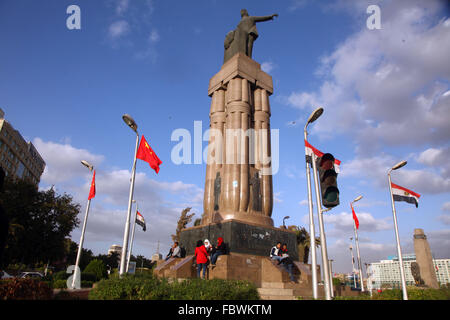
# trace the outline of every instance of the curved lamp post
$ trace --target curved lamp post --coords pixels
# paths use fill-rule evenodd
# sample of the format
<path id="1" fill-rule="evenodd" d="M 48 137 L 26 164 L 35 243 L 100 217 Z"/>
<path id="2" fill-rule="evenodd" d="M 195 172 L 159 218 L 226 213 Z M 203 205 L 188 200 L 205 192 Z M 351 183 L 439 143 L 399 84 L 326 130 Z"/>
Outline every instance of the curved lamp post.
<path id="1" fill-rule="evenodd" d="M 392 192 L 391 179 L 391 172 L 400 168 L 406 165 L 408 161 L 401 161 L 388 170 L 388 180 L 391 199 L 393 216 L 394 225 L 397 247 L 397 251 L 400 267 L 400 271 L 402 288 L 403 296 L 403 300 L 408 300 L 408 296 L 406 286 L 406 279 L 404 269 L 402 254 L 399 235 L 398 230 L 397 220 L 395 206 Z"/>
<path id="2" fill-rule="evenodd" d="M 137 129 L 137 125 L 133 118 L 129 114 L 124 114 L 122 117 L 123 121 L 136 133 L 136 143 L 133 163 L 132 170 L 130 186 L 129 198 L 128 205 L 127 216 L 124 233 L 123 244 L 121 255 L 120 266 L 120 270 L 119 274 L 120 276 L 124 274 L 128 268 L 126 265 L 127 259 L 126 260 L 127 255 L 128 245 L 129 232 L 131 215 L 132 203 L 134 188 L 135 177 L 136 165 L 136 156 L 138 148 L 139 139 L 139 135 Z"/>
<path id="3" fill-rule="evenodd" d="M 285 216 L 283 219 L 283 227 L 286 228 L 285 221 L 285 220 L 290 218 L 290 216 Z"/>
<path id="4" fill-rule="evenodd" d="M 308 161 L 306 161 L 307 188 L 308 192 L 309 216 L 309 228 L 310 240 L 311 260 L 312 280 L 312 284 L 313 298 L 318 300 L 317 266 L 316 249 L 315 242 L 315 232 L 313 212 L 312 193 L 311 182 L 310 165 Z M 319 107 L 311 113 L 304 128 L 304 137 L 305 143 L 307 140 L 307 128 L 309 124 L 314 122 L 321 116 L 323 112 L 323 108 Z M 307 156 L 306 147 L 305 148 L 305 157 Z"/>
<path id="5" fill-rule="evenodd" d="M 81 275 L 78 274 L 80 258 L 81 258 L 82 247 L 83 247 L 85 233 L 87 222 L 91 199 L 88 199 L 85 215 L 83 223 L 81 235 L 79 244 L 78 249 L 74 272 L 71 289 L 75 289 L 76 284 L 77 280 Z M 83 160 L 80 162 L 92 172 L 94 168 L 93 164 L 92 166 L 87 160 Z"/>

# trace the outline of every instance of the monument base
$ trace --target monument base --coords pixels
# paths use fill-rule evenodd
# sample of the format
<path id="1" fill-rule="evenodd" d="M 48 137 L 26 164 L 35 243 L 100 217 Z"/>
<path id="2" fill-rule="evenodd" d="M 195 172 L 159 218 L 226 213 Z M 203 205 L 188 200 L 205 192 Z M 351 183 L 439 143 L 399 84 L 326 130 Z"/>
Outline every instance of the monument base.
<path id="1" fill-rule="evenodd" d="M 229 252 L 233 253 L 237 253 L 268 257 L 270 253 L 271 248 L 279 241 L 287 244 L 289 255 L 293 260 L 298 261 L 299 259 L 295 232 L 285 229 L 258 225 L 236 220 L 229 220 L 218 223 L 215 223 L 204 226 L 198 226 L 185 229 L 180 233 L 180 245 L 184 247 L 188 256 L 194 254 L 197 241 L 208 239 L 212 244 L 216 244 L 218 236 L 223 238 Z"/>

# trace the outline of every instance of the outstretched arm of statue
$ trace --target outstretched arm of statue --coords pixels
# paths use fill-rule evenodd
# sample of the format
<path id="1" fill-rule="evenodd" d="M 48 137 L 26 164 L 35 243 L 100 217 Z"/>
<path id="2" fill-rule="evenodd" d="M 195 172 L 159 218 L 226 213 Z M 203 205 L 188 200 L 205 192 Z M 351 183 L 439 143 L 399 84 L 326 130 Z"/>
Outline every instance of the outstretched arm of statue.
<path id="1" fill-rule="evenodd" d="M 274 15 L 266 16 L 254 16 L 252 17 L 255 22 L 261 22 L 271 20 L 275 17 L 278 17 L 278 14 L 272 14 Z"/>

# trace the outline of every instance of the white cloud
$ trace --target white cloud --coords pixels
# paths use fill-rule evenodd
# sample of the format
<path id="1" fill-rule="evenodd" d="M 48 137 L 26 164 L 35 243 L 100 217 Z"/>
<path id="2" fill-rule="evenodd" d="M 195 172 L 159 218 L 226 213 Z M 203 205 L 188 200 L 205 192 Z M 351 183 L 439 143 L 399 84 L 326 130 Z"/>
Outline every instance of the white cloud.
<path id="1" fill-rule="evenodd" d="M 277 192 L 273 194 L 274 202 L 277 203 L 282 203 L 283 201 L 280 197 L 282 192 L 280 191 L 281 192 Z"/>
<path id="2" fill-rule="evenodd" d="M 373 157 L 356 157 L 355 159 L 343 163 L 341 177 L 357 177 L 370 180 L 377 186 L 381 188 L 386 188 L 387 184 L 387 173 L 390 167 L 397 163 L 399 159 L 395 159 L 391 156 L 382 153 L 382 155 Z M 391 178 L 396 181 L 394 182 L 421 194 L 424 193 L 435 194 L 450 192 L 450 177 L 445 177 L 432 171 L 424 169 L 420 170 L 416 169 L 408 169 L 405 167 L 395 172 L 395 177 Z"/>
<path id="3" fill-rule="evenodd" d="M 116 9 L 116 14 L 121 15 L 123 15 L 128 9 L 130 0 L 120 0 L 117 2 Z"/>
<path id="4" fill-rule="evenodd" d="M 273 70 L 275 66 L 273 62 L 264 62 L 261 64 L 261 68 L 264 72 L 269 73 Z"/>
<path id="5" fill-rule="evenodd" d="M 109 36 L 113 39 L 119 38 L 129 33 L 130 29 L 129 23 L 124 20 L 120 20 L 113 23 L 109 26 L 108 32 Z"/>
<path id="6" fill-rule="evenodd" d="M 351 213 L 343 212 L 339 214 L 324 214 L 324 222 L 327 224 L 333 225 L 334 229 L 326 234 L 332 236 L 342 236 L 342 234 L 352 234 L 353 230 L 353 217 Z M 372 232 L 376 232 L 391 229 L 391 225 L 387 222 L 389 218 L 377 219 L 373 217 L 370 213 L 362 212 L 356 212 L 359 223 L 359 227 L 358 231 Z"/>
<path id="7" fill-rule="evenodd" d="M 88 172 L 85 167 L 81 165 L 80 161 L 85 160 L 95 166 L 101 164 L 104 160 L 104 156 L 100 155 L 96 155 L 84 149 L 79 149 L 74 147 L 67 143 L 62 144 L 56 143 L 50 141 L 46 142 L 39 138 L 34 138 L 33 143 L 47 164 L 41 179 L 43 183 L 46 183 L 50 185 L 69 180 L 76 177 L 85 176 Z"/>
<path id="8" fill-rule="evenodd" d="M 450 211 L 450 202 L 445 202 L 442 207 L 442 210 L 445 211 Z"/>
<path id="9" fill-rule="evenodd" d="M 309 203 L 307 199 L 304 199 L 300 201 L 299 204 L 301 206 L 305 205 L 305 206 L 309 204 L 307 203 Z"/>
<path id="10" fill-rule="evenodd" d="M 160 36 L 157 30 L 155 29 L 153 29 L 150 34 L 149 39 L 150 42 L 153 43 L 158 42 L 160 38 Z"/>
<path id="11" fill-rule="evenodd" d="M 449 90 L 450 65 L 447 60 L 450 55 L 450 42 L 446 40 L 450 37 L 450 23 L 449 17 L 438 22 L 432 21 L 442 9 L 443 4 L 436 1 L 428 1 L 426 9 L 420 1 L 396 1 L 382 6 L 382 30 L 368 30 L 363 23 L 360 31 L 352 35 L 339 45 L 335 51 L 321 60 L 318 75 L 323 77 L 323 81 L 319 89 L 311 92 L 294 92 L 287 98 L 288 104 L 296 108 L 310 110 L 320 105 L 327 110 L 312 130 L 323 135 L 342 133 L 350 133 L 355 137 L 360 154 L 372 153 L 383 144 L 396 145 L 416 145 L 448 141 L 450 134 L 450 118 L 448 114 L 450 95 L 443 94 Z M 362 5 L 350 3 L 354 10 Z"/>

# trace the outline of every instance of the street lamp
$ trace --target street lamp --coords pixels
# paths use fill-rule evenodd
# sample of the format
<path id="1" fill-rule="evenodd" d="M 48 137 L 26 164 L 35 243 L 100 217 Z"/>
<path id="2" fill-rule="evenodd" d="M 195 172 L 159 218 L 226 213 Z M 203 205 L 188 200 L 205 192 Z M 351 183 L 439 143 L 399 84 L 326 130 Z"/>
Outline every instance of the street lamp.
<path id="1" fill-rule="evenodd" d="M 391 172 L 400 168 L 406 165 L 407 161 L 403 160 L 392 167 L 388 171 L 388 180 L 391 199 L 393 216 L 395 234 L 396 238 L 398 258 L 399 258 L 401 280 L 403 296 L 403 300 L 408 300 L 406 285 L 406 281 L 403 263 L 402 253 L 401 249 L 398 229 L 396 213 L 394 201 L 392 192 L 391 177 Z"/>
<path id="2" fill-rule="evenodd" d="M 126 273 L 128 273 L 129 266 L 131 258 L 132 250 L 133 246 L 134 238 L 136 223 L 138 209 L 138 205 L 136 201 L 137 200 L 131 200 L 133 201 L 131 202 L 136 204 L 136 209 L 135 218 L 133 224 L 131 238 L 130 249 L 128 252 L 127 265 L 126 269 Z"/>
<path id="3" fill-rule="evenodd" d="M 358 266 L 359 274 L 359 278 L 361 286 L 361 291 L 364 292 L 363 276 L 362 271 L 361 259 L 360 255 L 359 244 L 358 234 L 355 221 L 353 218 L 354 233 L 355 235 L 355 240 L 357 252 Z M 362 199 L 363 197 L 364 196 L 360 195 L 350 203 L 353 212 L 353 203 L 354 203 Z"/>
<path id="4" fill-rule="evenodd" d="M 129 197 L 128 204 L 127 216 L 124 233 L 123 244 L 121 255 L 120 266 L 120 270 L 119 275 L 121 276 L 125 273 L 127 269 L 126 264 L 126 259 L 128 247 L 128 243 L 129 233 L 131 214 L 134 186 L 136 167 L 136 157 L 138 149 L 139 135 L 137 129 L 137 125 L 133 118 L 129 114 L 124 114 L 122 117 L 123 121 L 136 133 L 136 141 L 134 157 L 131 177 Z"/>
<path id="5" fill-rule="evenodd" d="M 79 279 L 81 275 L 79 273 L 79 265 L 84 239 L 87 222 L 90 205 L 91 200 L 89 196 L 88 200 L 84 219 L 82 229 L 77 255 L 74 272 L 73 278 L 71 286 L 71 289 L 76 289 L 74 288 L 80 289 L 79 285 L 80 287 Z M 89 161 L 83 160 L 80 162 L 92 172 L 94 168 L 95 167 L 88 162 Z"/>
<path id="6" fill-rule="evenodd" d="M 285 216 L 283 219 L 283 227 L 286 228 L 285 224 L 285 220 L 290 218 L 290 216 Z"/>
<path id="7" fill-rule="evenodd" d="M 313 211 L 312 195 L 311 182 L 310 169 L 310 165 L 308 161 L 306 161 L 306 165 L 307 185 L 308 193 L 309 215 L 309 227 L 310 241 L 311 259 L 312 267 L 311 265 L 312 275 L 312 284 L 313 298 L 318 300 L 317 266 L 316 252 L 315 239 L 315 233 Z M 311 113 L 304 128 L 304 136 L 305 144 L 307 141 L 307 128 L 309 124 L 315 121 L 320 117 L 323 112 L 323 108 L 319 107 Z M 305 145 L 305 158 L 308 154 Z"/>

